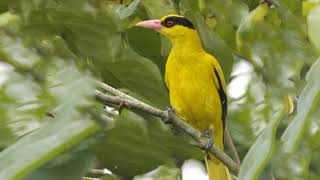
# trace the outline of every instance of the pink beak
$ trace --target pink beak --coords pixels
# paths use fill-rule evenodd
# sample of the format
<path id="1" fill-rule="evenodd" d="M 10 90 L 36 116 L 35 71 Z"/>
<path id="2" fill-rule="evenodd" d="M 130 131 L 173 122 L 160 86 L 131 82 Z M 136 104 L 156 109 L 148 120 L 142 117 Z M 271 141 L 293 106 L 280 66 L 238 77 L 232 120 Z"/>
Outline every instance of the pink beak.
<path id="1" fill-rule="evenodd" d="M 150 20 L 138 22 L 136 25 L 136 26 L 145 28 L 150 29 L 158 30 L 162 28 L 162 26 L 160 20 L 156 19 L 152 20 Z"/>

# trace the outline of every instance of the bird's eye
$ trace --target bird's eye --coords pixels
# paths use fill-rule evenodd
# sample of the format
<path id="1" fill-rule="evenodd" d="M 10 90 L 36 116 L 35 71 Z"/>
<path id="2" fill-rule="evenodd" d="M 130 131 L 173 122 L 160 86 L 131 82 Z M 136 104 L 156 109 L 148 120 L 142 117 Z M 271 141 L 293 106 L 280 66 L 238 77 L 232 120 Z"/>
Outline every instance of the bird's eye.
<path id="1" fill-rule="evenodd" d="M 172 27 L 174 24 L 174 22 L 172 21 L 167 21 L 166 26 L 168 27 Z"/>

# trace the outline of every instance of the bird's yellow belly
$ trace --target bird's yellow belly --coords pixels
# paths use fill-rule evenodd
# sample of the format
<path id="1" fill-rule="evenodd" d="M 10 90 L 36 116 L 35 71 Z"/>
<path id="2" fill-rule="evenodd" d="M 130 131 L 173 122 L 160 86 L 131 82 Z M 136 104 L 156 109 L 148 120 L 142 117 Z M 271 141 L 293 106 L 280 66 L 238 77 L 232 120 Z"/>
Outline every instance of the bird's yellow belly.
<path id="1" fill-rule="evenodd" d="M 184 69 L 180 71 L 174 75 L 169 75 L 168 79 L 170 86 L 170 102 L 177 114 L 183 118 L 194 127 L 202 131 L 206 130 L 212 127 L 215 129 L 222 129 L 221 110 L 221 105 L 219 96 L 217 90 L 211 77 L 209 73 L 203 73 L 204 69 L 190 68 L 192 69 Z M 203 72 L 196 72 L 201 70 Z"/>

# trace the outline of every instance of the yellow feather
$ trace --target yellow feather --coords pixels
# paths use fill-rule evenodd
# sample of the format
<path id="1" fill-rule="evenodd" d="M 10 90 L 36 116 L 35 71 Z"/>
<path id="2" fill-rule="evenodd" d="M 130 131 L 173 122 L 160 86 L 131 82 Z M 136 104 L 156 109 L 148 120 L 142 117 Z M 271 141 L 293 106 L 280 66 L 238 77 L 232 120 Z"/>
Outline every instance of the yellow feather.
<path id="1" fill-rule="evenodd" d="M 200 39 L 196 30 L 180 25 L 176 25 L 169 28 L 162 28 L 159 32 L 169 38 L 172 43 L 172 49 L 170 54 L 166 63 L 165 76 L 166 83 L 168 87 L 170 96 L 170 102 L 176 113 L 189 123 L 194 127 L 202 131 L 214 128 L 214 143 L 223 150 L 223 136 L 222 107 L 218 90 L 221 88 L 226 92 L 226 85 L 222 71 L 218 62 L 213 56 L 205 52 L 202 47 Z M 228 169 L 212 155 L 209 155 L 209 158 L 206 158 L 207 167 L 210 180 L 227 180 L 231 179 Z M 216 76 L 215 70 L 216 70 L 219 77 Z M 169 16 L 165 16 L 162 21 Z M 218 82 L 220 78 L 221 83 Z"/>

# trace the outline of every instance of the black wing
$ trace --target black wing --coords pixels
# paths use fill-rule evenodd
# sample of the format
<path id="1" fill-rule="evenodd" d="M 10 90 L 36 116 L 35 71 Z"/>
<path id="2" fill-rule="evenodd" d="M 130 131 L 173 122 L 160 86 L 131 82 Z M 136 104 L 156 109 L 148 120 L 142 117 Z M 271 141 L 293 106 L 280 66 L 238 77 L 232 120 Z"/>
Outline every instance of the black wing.
<path id="1" fill-rule="evenodd" d="M 223 123 L 223 129 L 225 128 L 226 124 L 227 108 L 227 96 L 223 88 L 222 84 L 221 79 L 218 72 L 217 71 L 215 67 L 214 70 L 214 71 L 218 81 L 219 85 L 218 91 L 220 99 L 222 110 L 222 118 L 221 116 Z"/>

